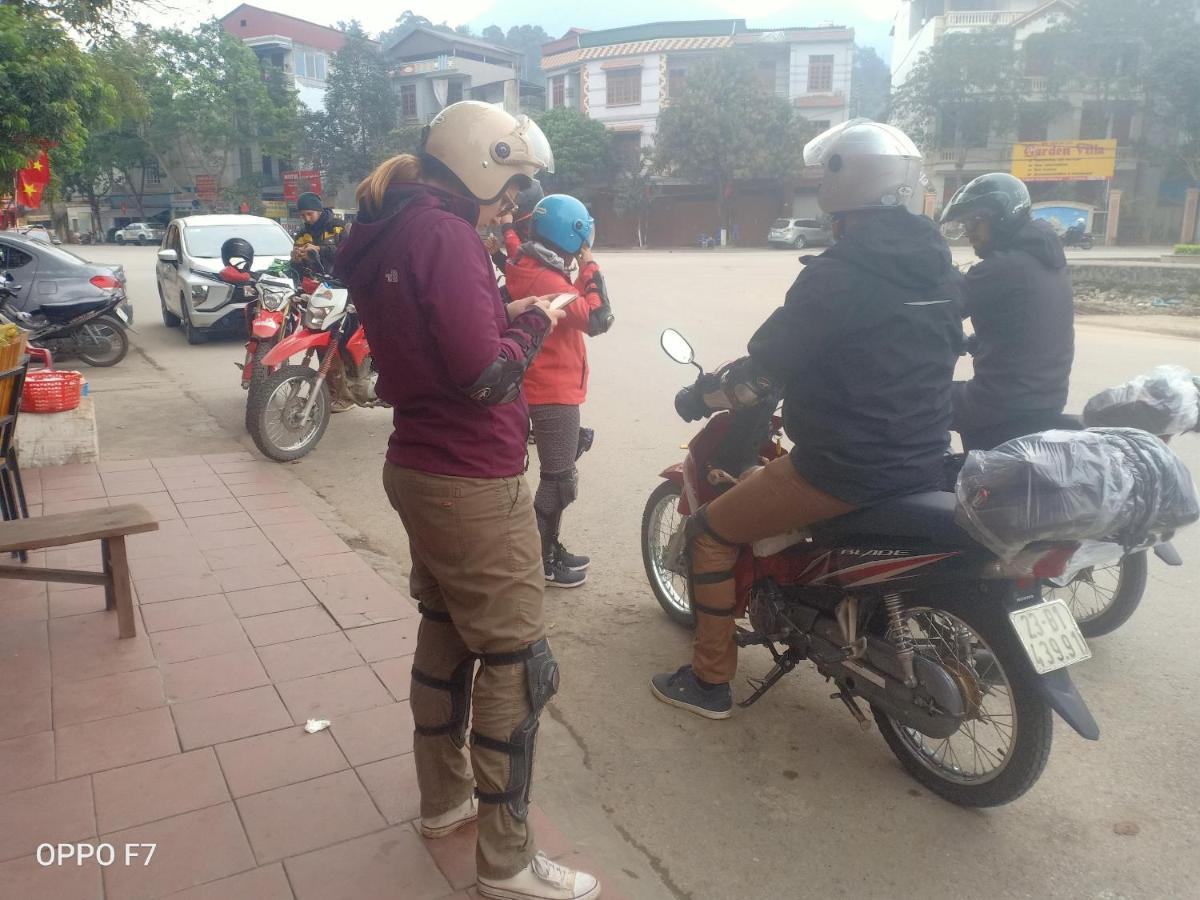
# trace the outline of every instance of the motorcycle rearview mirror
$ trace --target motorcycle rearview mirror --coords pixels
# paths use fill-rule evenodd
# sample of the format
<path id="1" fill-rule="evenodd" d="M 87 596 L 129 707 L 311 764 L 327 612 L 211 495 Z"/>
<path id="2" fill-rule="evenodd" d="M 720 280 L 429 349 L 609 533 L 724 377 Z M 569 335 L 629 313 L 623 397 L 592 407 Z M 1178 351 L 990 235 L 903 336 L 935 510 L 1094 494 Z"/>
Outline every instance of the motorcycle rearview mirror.
<path id="1" fill-rule="evenodd" d="M 664 351 L 671 359 L 680 364 L 689 365 L 695 365 L 694 351 L 690 344 L 684 336 L 674 329 L 668 328 L 661 333 L 660 343 Z"/>

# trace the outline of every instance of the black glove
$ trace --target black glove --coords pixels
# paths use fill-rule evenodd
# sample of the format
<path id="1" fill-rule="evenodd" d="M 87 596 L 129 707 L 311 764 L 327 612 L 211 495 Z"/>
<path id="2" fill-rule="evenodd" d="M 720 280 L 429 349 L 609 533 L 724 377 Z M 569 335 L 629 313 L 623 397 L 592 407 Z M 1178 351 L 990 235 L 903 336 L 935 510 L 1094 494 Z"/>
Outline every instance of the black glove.
<path id="1" fill-rule="evenodd" d="M 698 378 L 696 383 L 680 390 L 677 394 L 675 400 L 675 406 L 677 413 L 684 421 L 691 422 L 706 418 L 712 414 L 713 410 L 709 409 L 704 399 L 705 394 L 719 389 L 721 381 L 718 375 L 707 373 Z"/>

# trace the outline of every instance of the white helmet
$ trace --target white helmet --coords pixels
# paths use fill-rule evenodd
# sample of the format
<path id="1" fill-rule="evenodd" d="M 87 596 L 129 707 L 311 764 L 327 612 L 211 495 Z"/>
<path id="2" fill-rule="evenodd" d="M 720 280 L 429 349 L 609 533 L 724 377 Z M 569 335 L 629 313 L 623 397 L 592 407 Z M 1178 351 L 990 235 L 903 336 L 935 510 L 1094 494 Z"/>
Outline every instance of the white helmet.
<path id="1" fill-rule="evenodd" d="M 821 183 L 818 192 L 818 205 L 828 214 L 870 209 L 907 208 L 913 212 L 921 212 L 926 181 L 922 169 L 922 155 L 910 138 L 897 128 L 864 118 L 856 118 L 830 128 L 807 143 L 803 151 L 805 166 L 821 168 Z"/>
<path id="2" fill-rule="evenodd" d="M 538 171 L 554 172 L 553 155 L 548 141 L 539 127 L 525 115 L 513 116 L 501 108 L 484 102 L 467 100 L 449 105 L 439 113 L 425 131 L 422 144 L 422 152 L 437 160 L 454 174 L 481 204 L 497 200 L 514 178 L 522 178 L 521 188 L 527 188 Z"/>

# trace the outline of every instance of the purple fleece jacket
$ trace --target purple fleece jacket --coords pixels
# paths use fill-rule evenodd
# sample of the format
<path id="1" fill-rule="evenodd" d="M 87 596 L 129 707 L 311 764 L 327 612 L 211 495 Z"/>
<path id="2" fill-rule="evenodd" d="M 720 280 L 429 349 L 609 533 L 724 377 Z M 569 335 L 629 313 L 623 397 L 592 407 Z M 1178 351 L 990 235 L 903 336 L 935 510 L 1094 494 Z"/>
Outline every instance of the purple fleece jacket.
<path id="1" fill-rule="evenodd" d="M 386 459 L 396 465 L 435 474 L 471 478 L 507 478 L 525 471 L 529 411 L 523 394 L 513 402 L 488 407 L 470 398 L 465 392 L 498 357 L 525 360 L 524 346 L 513 338 L 489 258 L 475 229 L 478 212 L 474 202 L 427 185 L 403 184 L 389 188 L 379 217 L 359 217 L 336 253 L 335 272 L 348 285 L 378 368 L 377 394 L 393 406 L 393 428 Z M 540 313 L 522 315 L 523 330 L 541 333 L 549 324 Z"/>

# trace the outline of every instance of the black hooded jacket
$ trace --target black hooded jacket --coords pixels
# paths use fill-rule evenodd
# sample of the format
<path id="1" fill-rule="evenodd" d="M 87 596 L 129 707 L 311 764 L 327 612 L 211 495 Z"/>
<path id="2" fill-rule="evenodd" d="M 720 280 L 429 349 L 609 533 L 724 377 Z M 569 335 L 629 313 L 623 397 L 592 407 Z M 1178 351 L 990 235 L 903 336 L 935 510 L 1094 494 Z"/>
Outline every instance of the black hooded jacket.
<path id="1" fill-rule="evenodd" d="M 799 474 L 818 489 L 859 507 L 938 486 L 949 436 L 951 379 L 962 341 L 960 277 L 940 232 L 930 220 L 898 210 L 870 216 L 806 266 L 787 293 L 784 306 L 775 311 L 749 342 L 750 357 L 784 388 L 785 430 L 795 445 L 790 455 Z"/>
<path id="2" fill-rule="evenodd" d="M 1003 247 L 987 251 L 979 263 L 971 268 L 964 279 L 965 314 L 971 318 L 976 336 L 973 379 L 956 396 L 955 427 L 991 425 L 1040 413 L 1060 415 L 1066 403 L 1074 350 L 1072 285 L 1060 240 L 1046 222 L 1029 221 Z"/>

